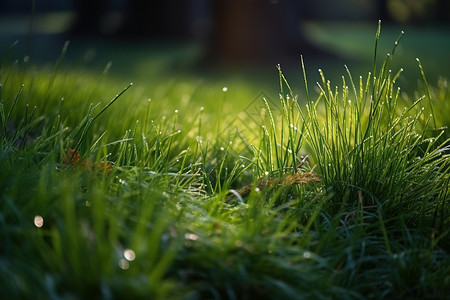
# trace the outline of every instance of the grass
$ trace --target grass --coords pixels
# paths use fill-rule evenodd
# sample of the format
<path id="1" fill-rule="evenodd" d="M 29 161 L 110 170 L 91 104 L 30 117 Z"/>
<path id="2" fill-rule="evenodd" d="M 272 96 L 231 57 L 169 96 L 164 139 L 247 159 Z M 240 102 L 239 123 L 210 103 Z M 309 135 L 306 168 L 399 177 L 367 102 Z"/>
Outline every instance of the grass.
<path id="1" fill-rule="evenodd" d="M 160 86 L 150 102 L 141 87 L 127 84 L 117 88 L 117 81 L 67 69 L 62 62 L 65 50 L 54 66 L 44 69 L 25 63 L 3 62 L 0 75 L 0 146 L 0 228 L 2 239 L 0 246 L 0 298 L 59 298 L 246 299 L 322 299 L 327 298 L 350 299 L 443 299 L 448 297 L 450 283 L 449 198 L 448 84 L 443 78 L 436 87 L 427 84 L 425 72 L 415 94 L 406 95 L 395 85 L 402 72 L 390 70 L 396 47 L 380 65 L 376 50 L 373 70 L 362 77 L 354 77 L 349 70 L 335 88 L 320 70 L 321 81 L 312 87 L 302 60 L 305 95 L 295 95 L 280 69 L 280 97 L 278 105 L 259 98 L 259 120 L 234 128 L 236 114 L 227 114 L 229 91 L 212 86 L 169 82 Z M 197 108 L 195 99 L 206 99 L 211 103 Z"/>

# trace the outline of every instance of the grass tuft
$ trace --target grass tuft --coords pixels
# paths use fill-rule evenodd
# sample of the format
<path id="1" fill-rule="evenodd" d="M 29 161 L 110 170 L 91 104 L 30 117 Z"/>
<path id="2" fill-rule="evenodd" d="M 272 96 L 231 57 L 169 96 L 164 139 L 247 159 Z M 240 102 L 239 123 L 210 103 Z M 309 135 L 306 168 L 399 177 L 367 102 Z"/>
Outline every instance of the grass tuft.
<path id="1" fill-rule="evenodd" d="M 3 61 L 0 73 L 0 232 L 0 298 L 56 298 L 245 299 L 325 299 L 447 298 L 450 281 L 449 135 L 448 130 L 448 82 L 443 78 L 434 86 L 428 84 L 423 67 L 418 60 L 422 81 L 410 97 L 396 84 L 404 70 L 391 71 L 391 63 L 402 33 L 380 66 L 377 51 L 381 28 L 379 22 L 376 35 L 373 73 L 355 78 L 347 67 L 341 81 L 335 87 L 319 69 L 321 81 L 311 88 L 304 61 L 300 58 L 306 95 L 296 95 L 278 65 L 280 87 L 279 110 L 262 98 L 261 121 L 257 130 L 250 132 L 243 127 L 226 131 L 235 116 L 226 116 L 229 90 L 212 86 L 170 82 L 157 88 L 150 103 L 148 90 L 129 85 L 111 100 L 111 86 L 124 86 L 110 79 L 64 68 L 63 59 L 68 43 L 53 68 L 47 69 Z M 180 102 L 179 90 L 189 90 L 192 98 L 216 96 L 211 100 L 217 107 L 198 109 L 185 94 Z"/>

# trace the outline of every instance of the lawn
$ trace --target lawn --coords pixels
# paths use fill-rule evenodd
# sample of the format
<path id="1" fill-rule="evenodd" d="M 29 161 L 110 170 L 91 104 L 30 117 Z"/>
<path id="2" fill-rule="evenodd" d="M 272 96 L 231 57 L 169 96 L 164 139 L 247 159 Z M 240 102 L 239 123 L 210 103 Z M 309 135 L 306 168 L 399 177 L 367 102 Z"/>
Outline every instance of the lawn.
<path id="1" fill-rule="evenodd" d="M 335 67 L 336 62 L 299 60 L 296 69 L 282 66 L 259 81 L 248 77 L 266 71 L 249 69 L 219 73 L 197 69 L 192 76 L 188 62 L 199 53 L 195 45 L 186 45 L 180 50 L 170 45 L 155 49 L 148 59 L 137 47 L 125 47 L 119 52 L 109 49 L 118 44 L 99 43 L 91 48 L 74 44 L 81 56 L 73 56 L 69 45 L 51 62 L 17 59 L 21 48 L 6 51 L 0 67 L 0 215 L 0 298 L 61 298 L 234 299 L 446 299 L 450 293 L 449 131 L 450 99 L 446 53 L 438 49 L 435 59 L 408 60 L 413 50 L 393 46 L 399 33 L 390 41 L 370 30 L 360 38 L 371 41 L 369 57 L 353 69 L 354 58 L 367 52 L 363 47 L 346 48 L 345 29 L 328 37 L 326 27 L 309 24 L 309 32 L 325 47 L 334 47 L 350 56 L 348 67 Z M 114 56 L 119 54 L 131 57 L 115 65 Z M 323 64 L 316 73 L 316 64 Z"/>

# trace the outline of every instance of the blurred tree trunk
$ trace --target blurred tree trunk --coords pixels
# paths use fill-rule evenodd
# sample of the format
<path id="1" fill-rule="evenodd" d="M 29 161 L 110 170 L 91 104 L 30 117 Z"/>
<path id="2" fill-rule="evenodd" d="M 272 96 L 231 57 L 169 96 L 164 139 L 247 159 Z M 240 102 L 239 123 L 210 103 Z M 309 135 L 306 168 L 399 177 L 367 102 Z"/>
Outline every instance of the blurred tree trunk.
<path id="1" fill-rule="evenodd" d="M 217 0 L 213 3 L 212 16 L 212 34 L 208 46 L 208 58 L 215 62 L 234 62 L 239 63 L 246 62 L 273 61 L 277 62 L 290 58 L 299 58 L 300 54 L 323 54 L 307 41 L 300 30 L 300 22 L 303 17 L 307 17 L 308 1 L 278 0 L 243 0 L 239 1 Z"/>
<path id="2" fill-rule="evenodd" d="M 149 1 L 143 0 L 126 0 L 125 19 L 121 31 L 122 35 L 132 37 L 182 38 L 187 36 L 189 31 L 188 20 L 188 9 L 189 1 L 183 0 Z"/>
<path id="3" fill-rule="evenodd" d="M 74 0 L 75 6 L 76 19 L 71 31 L 76 34 L 88 34 L 95 35 L 101 33 L 101 27 L 104 14 L 106 12 L 108 0 L 97 0 L 93 1 L 89 0 L 79 0 L 75 1 Z"/>
<path id="4" fill-rule="evenodd" d="M 388 6 L 387 4 L 388 0 L 376 0 L 378 11 L 378 18 L 383 22 L 388 22 L 392 20 L 388 10 Z"/>
<path id="5" fill-rule="evenodd" d="M 437 18 L 439 22 L 444 23 L 449 23 L 450 21 L 450 1 L 448 0 L 438 0 L 437 3 Z"/>
<path id="6" fill-rule="evenodd" d="M 171 38 L 179 38 L 186 37 L 189 32 L 189 20 L 188 7 L 191 1 L 181 0 L 149 1 L 148 0 L 122 0 L 123 10 L 123 20 L 118 30 L 119 34 L 124 37 L 134 37 L 143 38 L 148 37 Z M 108 10 L 109 6 L 115 4 L 110 0 L 97 0 L 93 1 L 87 0 L 77 0 L 75 3 L 76 20 L 72 30 L 73 33 L 86 34 L 100 34 L 102 30 L 102 24 L 105 14 Z"/>

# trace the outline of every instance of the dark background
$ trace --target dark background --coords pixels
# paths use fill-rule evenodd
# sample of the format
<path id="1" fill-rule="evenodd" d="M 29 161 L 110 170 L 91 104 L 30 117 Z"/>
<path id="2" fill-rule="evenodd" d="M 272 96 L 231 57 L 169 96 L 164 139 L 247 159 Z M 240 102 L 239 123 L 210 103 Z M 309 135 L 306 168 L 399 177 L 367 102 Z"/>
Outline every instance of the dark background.
<path id="1" fill-rule="evenodd" d="M 343 72 L 341 66 L 345 63 L 362 72 L 368 71 L 373 59 L 374 35 L 378 20 L 382 20 L 385 46 L 381 46 L 382 53 L 389 50 L 401 29 L 407 33 L 401 66 L 414 64 L 413 59 L 418 56 L 424 59 L 431 73 L 431 77 L 448 76 L 450 44 L 449 38 L 450 0 L 314 0 L 242 0 L 238 1 L 178 0 L 154 1 L 132 0 L 82 0 L 78 1 L 62 0 L 0 0 L 0 53 L 6 53 L 9 46 L 19 39 L 18 44 L 8 57 L 43 63 L 56 60 L 65 41 L 70 39 L 71 43 L 66 60 L 74 67 L 101 69 L 109 60 L 114 62 L 113 75 L 133 77 L 171 75 L 182 73 L 194 74 L 200 72 L 202 76 L 214 76 L 225 70 L 244 72 L 246 77 L 263 78 L 265 74 L 273 74 L 275 65 L 279 63 L 289 72 L 290 67 L 298 70 L 300 53 L 313 69 L 317 67 L 328 69 L 332 76 Z"/>

